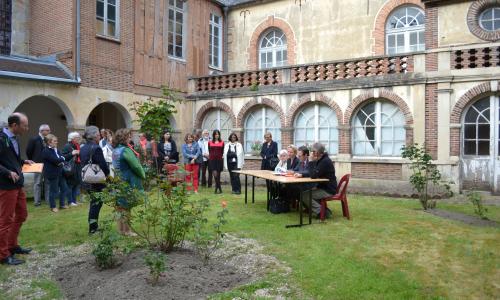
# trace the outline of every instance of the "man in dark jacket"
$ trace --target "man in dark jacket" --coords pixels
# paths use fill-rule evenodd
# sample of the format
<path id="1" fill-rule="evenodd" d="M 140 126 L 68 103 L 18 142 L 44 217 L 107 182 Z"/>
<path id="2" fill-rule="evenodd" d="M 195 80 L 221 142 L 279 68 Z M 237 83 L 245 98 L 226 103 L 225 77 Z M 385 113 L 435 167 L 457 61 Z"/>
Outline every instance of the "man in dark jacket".
<path id="1" fill-rule="evenodd" d="M 27 145 L 26 152 L 27 158 L 37 163 L 43 163 L 42 152 L 46 145 L 44 140 L 47 135 L 50 134 L 50 127 L 46 124 L 42 124 L 39 128 L 39 134 L 31 138 L 30 139 Z M 33 190 L 34 196 L 34 202 L 35 206 L 39 206 L 41 204 L 41 200 L 42 190 L 44 190 L 44 195 L 47 204 L 49 201 L 49 185 L 48 180 L 44 180 L 42 173 L 34 173 L 34 186 Z"/>
<path id="2" fill-rule="evenodd" d="M 28 118 L 23 113 L 14 113 L 8 117 L 8 127 L 1 130 L 0 135 L 0 263 L 10 265 L 17 265 L 25 262 L 14 257 L 15 254 L 28 254 L 32 249 L 20 247 L 17 239 L 22 223 L 27 219 L 26 198 L 23 188 L 24 180 L 22 170 L 23 163 L 33 164 L 31 160 L 22 161 L 18 137 L 28 131 Z"/>
<path id="3" fill-rule="evenodd" d="M 337 188 L 337 182 L 335 174 L 335 169 L 333 163 L 325 151 L 325 147 L 320 143 L 314 143 L 312 149 L 310 158 L 311 162 L 309 164 L 309 174 L 311 178 L 319 178 L 328 179 L 328 182 L 320 182 L 312 192 L 312 207 L 310 208 L 315 215 L 319 217 L 321 207 L 320 202 L 321 199 L 335 195 Z M 328 209 L 326 213 L 327 218 L 331 217 L 331 211 Z"/>

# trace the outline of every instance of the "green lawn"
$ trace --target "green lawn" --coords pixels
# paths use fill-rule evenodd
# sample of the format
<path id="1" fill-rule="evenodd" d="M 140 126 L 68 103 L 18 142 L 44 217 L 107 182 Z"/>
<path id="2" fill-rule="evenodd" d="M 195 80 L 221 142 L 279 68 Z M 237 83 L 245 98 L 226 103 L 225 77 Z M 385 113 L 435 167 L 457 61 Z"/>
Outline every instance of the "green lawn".
<path id="1" fill-rule="evenodd" d="M 229 221 L 226 230 L 237 236 L 254 238 L 264 245 L 267 253 L 275 256 L 293 269 L 290 277 L 285 278 L 279 274 L 272 274 L 258 282 L 215 297 L 223 300 L 238 296 L 243 298 L 255 289 L 274 286 L 285 281 L 301 290 L 303 294 L 291 294 L 291 298 L 301 299 L 305 295 L 314 299 L 417 299 L 423 298 L 470 299 L 492 299 L 500 297 L 500 255 L 500 229 L 475 227 L 433 216 L 422 211 L 417 200 L 399 199 L 353 195 L 348 198 L 353 221 L 342 219 L 339 203 L 333 203 L 334 218 L 324 223 L 315 220 L 312 226 L 286 229 L 284 225 L 298 222 L 298 214 L 294 212 L 280 215 L 273 215 L 265 211 L 265 190 L 258 190 L 255 204 L 244 205 L 243 197 L 228 194 L 214 195 L 211 190 L 202 189 L 198 197 L 208 197 L 213 204 L 213 210 L 219 210 L 219 201 L 228 201 Z M 87 205 L 53 214 L 46 208 L 36 208 L 30 205 L 30 217 L 22 228 L 21 243 L 42 251 L 54 245 L 77 245 L 87 241 Z M 438 204 L 439 208 L 474 214 L 472 205 Z M 500 207 L 488 206 L 490 219 L 500 221 Z M 0 266 L 0 281 L 8 280 L 8 273 L 13 270 Z M 53 288 L 50 282 L 40 280 L 38 286 Z M 109 213 L 110 209 L 106 208 L 103 213 Z M 51 290 L 52 295 L 60 295 Z"/>

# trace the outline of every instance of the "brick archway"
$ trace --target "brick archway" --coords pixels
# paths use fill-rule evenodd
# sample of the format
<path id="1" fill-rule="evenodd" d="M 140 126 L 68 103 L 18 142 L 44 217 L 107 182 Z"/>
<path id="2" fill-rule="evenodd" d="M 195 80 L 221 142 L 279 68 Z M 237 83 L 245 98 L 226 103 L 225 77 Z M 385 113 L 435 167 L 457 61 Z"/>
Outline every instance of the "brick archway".
<path id="1" fill-rule="evenodd" d="M 409 145 L 413 143 L 413 116 L 408 106 L 404 100 L 392 91 L 381 89 L 377 98 L 372 90 L 364 93 L 354 98 L 348 107 L 344 115 L 344 122 L 343 120 L 344 128 L 341 138 L 342 143 L 339 149 L 339 153 L 352 154 L 351 143 L 351 122 L 354 112 L 358 109 L 365 103 L 368 101 L 381 99 L 388 100 L 398 106 L 405 117 L 406 145 Z"/>
<path id="2" fill-rule="evenodd" d="M 339 126 L 343 124 L 343 116 L 341 108 L 339 107 L 337 103 L 320 93 L 315 99 L 315 101 L 311 101 L 311 96 L 305 96 L 301 97 L 298 101 L 294 102 L 290 108 L 288 113 L 289 117 L 286 120 L 285 127 L 292 127 L 297 114 L 303 107 L 309 104 L 313 104 L 317 102 L 320 102 L 325 104 L 329 107 L 335 111 Z"/>
<path id="3" fill-rule="evenodd" d="M 208 112 L 213 109 L 220 109 L 226 112 L 231 118 L 232 122 L 232 126 L 234 129 L 236 122 L 236 118 L 231 108 L 225 103 L 218 101 L 215 104 L 214 101 L 210 101 L 201 107 L 198 111 L 196 116 L 195 123 L 194 125 L 195 129 L 201 129 L 202 124 L 205 117 Z"/>
<path id="4" fill-rule="evenodd" d="M 273 16 L 269 16 L 266 20 L 258 25 L 255 29 L 252 35 L 247 52 L 249 56 L 247 64 L 249 70 L 254 70 L 258 69 L 258 53 L 259 43 L 261 36 L 264 32 L 270 28 L 274 27 L 280 29 L 285 34 L 287 41 L 287 53 L 288 65 L 292 65 L 295 64 L 296 54 L 296 41 L 295 36 L 290 25 L 284 20 Z"/>
<path id="5" fill-rule="evenodd" d="M 280 117 L 280 124 L 282 128 L 285 127 L 286 122 L 284 113 L 280 106 L 274 101 L 270 99 L 266 98 L 262 98 L 260 102 L 258 100 L 254 99 L 250 101 L 246 102 L 246 103 L 241 109 L 236 119 L 236 128 L 243 128 L 244 123 L 244 119 L 247 114 L 257 106 L 264 105 L 270 107 L 278 113 Z"/>
<path id="6" fill-rule="evenodd" d="M 389 0 L 386 4 L 382 6 L 377 14 L 372 32 L 372 42 L 373 40 L 372 49 L 372 55 L 385 55 L 385 27 L 387 19 L 394 10 L 400 6 L 405 5 L 415 5 L 424 10 L 424 6 L 421 0 Z"/>
<path id="7" fill-rule="evenodd" d="M 457 127 L 461 124 L 462 116 L 464 112 L 466 107 L 482 97 L 487 96 L 492 94 L 490 82 L 485 82 L 474 87 L 469 90 L 463 95 L 459 99 L 453 108 L 450 117 L 450 124 L 455 125 L 450 128 L 450 156 L 460 156 L 460 143 L 461 127 Z"/>
<path id="8" fill-rule="evenodd" d="M 346 110 L 344 117 L 344 124 L 350 125 L 351 123 L 352 114 L 365 102 L 372 99 L 385 99 L 390 101 L 397 105 L 405 117 L 406 125 L 413 125 L 413 117 L 411 112 L 408 106 L 404 100 L 392 91 L 381 89 L 379 92 L 378 98 L 375 98 L 373 90 L 362 94 L 354 98 Z"/>

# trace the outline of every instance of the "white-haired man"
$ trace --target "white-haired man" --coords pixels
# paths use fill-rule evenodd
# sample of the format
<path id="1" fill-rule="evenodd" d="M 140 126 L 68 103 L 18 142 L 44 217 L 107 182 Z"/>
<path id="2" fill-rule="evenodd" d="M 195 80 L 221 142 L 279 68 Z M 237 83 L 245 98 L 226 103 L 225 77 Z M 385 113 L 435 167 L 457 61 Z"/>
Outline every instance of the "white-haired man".
<path id="1" fill-rule="evenodd" d="M 26 154 L 28 159 L 33 161 L 36 163 L 43 163 L 42 152 L 45 147 L 45 138 L 51 131 L 49 125 L 45 124 L 41 124 L 39 128 L 39 134 L 31 138 L 28 143 L 26 150 Z M 41 200 L 42 190 L 44 191 L 45 200 L 47 204 L 49 201 L 49 184 L 48 180 L 44 180 L 42 173 L 34 173 L 34 202 L 35 206 L 39 206 L 41 204 Z"/>

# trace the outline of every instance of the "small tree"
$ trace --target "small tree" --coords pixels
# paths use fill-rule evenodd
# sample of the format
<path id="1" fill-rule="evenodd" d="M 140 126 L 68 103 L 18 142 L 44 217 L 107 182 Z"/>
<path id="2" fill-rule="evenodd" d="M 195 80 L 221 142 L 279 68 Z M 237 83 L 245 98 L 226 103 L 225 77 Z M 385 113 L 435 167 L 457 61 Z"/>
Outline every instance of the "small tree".
<path id="1" fill-rule="evenodd" d="M 163 97 L 159 100 L 155 100 L 151 97 L 144 101 L 136 101 L 130 104 L 131 110 L 135 112 L 137 116 L 137 119 L 133 121 L 139 124 L 141 132 L 148 134 L 154 139 L 159 140 L 164 130 L 171 128 L 170 119 L 177 111 L 175 107 L 175 103 L 181 103 L 183 100 L 177 91 L 172 90 L 167 87 L 162 87 Z"/>
<path id="2" fill-rule="evenodd" d="M 445 187 L 448 193 L 451 193 L 449 185 L 441 181 L 441 174 L 435 165 L 432 164 L 432 158 L 430 154 L 428 154 L 424 147 L 417 144 L 407 146 L 403 146 L 401 149 L 403 158 L 408 158 L 411 162 L 411 169 L 413 174 L 410 177 L 410 182 L 418 194 L 418 196 L 424 210 L 435 208 L 436 204 L 436 200 L 429 201 L 429 192 L 428 194 L 429 182 L 437 186 L 441 185 Z"/>

